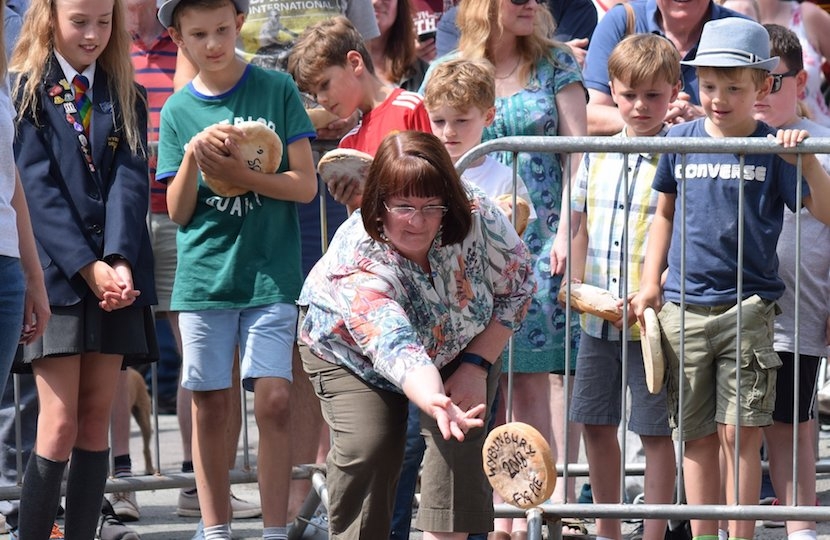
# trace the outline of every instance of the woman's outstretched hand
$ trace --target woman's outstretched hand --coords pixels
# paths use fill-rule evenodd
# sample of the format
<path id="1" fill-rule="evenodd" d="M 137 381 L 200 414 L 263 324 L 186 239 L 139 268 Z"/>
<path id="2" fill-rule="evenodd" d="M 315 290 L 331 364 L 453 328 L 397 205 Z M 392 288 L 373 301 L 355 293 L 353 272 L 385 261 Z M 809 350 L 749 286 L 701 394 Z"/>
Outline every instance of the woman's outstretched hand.
<path id="1" fill-rule="evenodd" d="M 478 417 L 483 415 L 485 408 L 484 404 L 477 405 L 465 411 L 459 407 L 447 396 L 443 394 L 434 394 L 431 400 L 430 406 L 432 415 L 435 419 L 443 437 L 446 441 L 453 437 L 459 441 L 463 441 L 468 431 L 473 428 L 483 427 L 484 423 L 483 419 Z"/>

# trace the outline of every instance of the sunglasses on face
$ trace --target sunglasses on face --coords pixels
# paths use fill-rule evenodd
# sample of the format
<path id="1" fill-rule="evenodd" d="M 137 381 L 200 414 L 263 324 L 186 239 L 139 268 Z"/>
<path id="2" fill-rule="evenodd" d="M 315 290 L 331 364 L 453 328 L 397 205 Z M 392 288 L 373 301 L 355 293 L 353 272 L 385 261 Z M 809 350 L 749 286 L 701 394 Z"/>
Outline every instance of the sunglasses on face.
<path id="1" fill-rule="evenodd" d="M 779 92 L 781 90 L 784 78 L 789 77 L 795 77 L 800 70 L 796 69 L 788 71 L 784 73 L 776 74 L 771 74 L 773 81 L 771 91 L 772 94 Z"/>
<path id="2" fill-rule="evenodd" d="M 533 0 L 510 0 L 511 4 L 518 6 L 522 6 Z M 544 0 L 535 0 L 537 4 L 542 4 Z"/>

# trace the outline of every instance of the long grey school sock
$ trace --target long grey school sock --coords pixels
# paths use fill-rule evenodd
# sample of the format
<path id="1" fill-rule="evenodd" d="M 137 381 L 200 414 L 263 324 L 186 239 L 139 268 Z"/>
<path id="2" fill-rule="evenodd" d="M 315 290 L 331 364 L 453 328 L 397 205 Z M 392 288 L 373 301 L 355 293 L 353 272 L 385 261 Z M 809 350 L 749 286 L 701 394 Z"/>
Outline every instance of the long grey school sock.
<path id="1" fill-rule="evenodd" d="M 49 538 L 60 499 L 62 478 L 67 462 L 63 461 L 53 461 L 32 453 L 27 465 L 24 475 L 18 521 L 19 538 Z"/>
<path id="2" fill-rule="evenodd" d="M 101 511 L 101 508 L 109 466 L 109 449 L 98 451 L 89 451 L 74 447 L 71 456 L 66 491 L 65 534 L 66 538 L 90 539 L 94 538 Z"/>

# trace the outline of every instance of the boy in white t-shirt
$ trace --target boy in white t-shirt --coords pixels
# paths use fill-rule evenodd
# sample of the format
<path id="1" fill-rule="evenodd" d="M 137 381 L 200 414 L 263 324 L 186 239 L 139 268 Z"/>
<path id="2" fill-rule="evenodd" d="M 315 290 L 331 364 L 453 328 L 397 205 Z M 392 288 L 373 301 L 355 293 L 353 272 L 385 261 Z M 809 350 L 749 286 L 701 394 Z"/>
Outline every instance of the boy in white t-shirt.
<path id="1" fill-rule="evenodd" d="M 443 142 L 455 164 L 463 155 L 481 142 L 483 130 L 493 122 L 495 115 L 495 85 L 494 68 L 488 61 L 455 59 L 442 63 L 434 68 L 424 92 L 424 100 L 433 133 Z M 478 159 L 468 168 L 462 172 L 462 178 L 478 187 L 494 200 L 500 195 L 513 193 L 513 170 L 489 155 Z M 517 177 L 517 195 L 529 202 L 530 198 L 524 182 Z M 497 202 L 511 219 L 510 202 Z M 531 205 L 529 221 L 537 217 Z"/>
<path id="2" fill-rule="evenodd" d="M 453 59 L 439 64 L 433 69 L 424 90 L 424 105 L 427 111 L 433 133 L 441 140 L 454 163 L 470 150 L 481 143 L 484 129 L 492 123 L 495 117 L 495 76 L 493 64 L 486 60 Z M 512 222 L 512 198 L 496 200 L 501 195 L 513 193 L 513 170 L 487 154 L 475 160 L 469 167 L 462 171 L 462 179 L 478 187 L 499 206 Z M 516 175 L 516 195 L 527 202 L 530 210 L 528 222 L 537 218 L 526 186 L 521 178 Z M 512 528 L 512 520 L 496 520 L 496 530 Z M 500 379 L 502 398 L 506 396 L 506 372 Z M 496 423 L 503 423 L 504 407 L 502 399 L 501 411 L 495 415 Z M 503 502 L 495 495 L 494 502 Z"/>

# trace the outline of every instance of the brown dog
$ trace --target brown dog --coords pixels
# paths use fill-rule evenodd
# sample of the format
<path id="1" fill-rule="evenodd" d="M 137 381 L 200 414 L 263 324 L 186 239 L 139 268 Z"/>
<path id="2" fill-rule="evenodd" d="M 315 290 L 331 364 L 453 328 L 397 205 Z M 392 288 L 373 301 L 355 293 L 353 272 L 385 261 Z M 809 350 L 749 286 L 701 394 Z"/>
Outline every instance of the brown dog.
<path id="1" fill-rule="evenodd" d="M 155 473 L 150 450 L 150 443 L 153 430 L 151 424 L 151 399 L 144 378 L 139 372 L 132 368 L 127 368 L 127 384 L 128 388 L 130 409 L 133 417 L 137 422 L 142 436 L 143 444 L 143 452 L 145 463 L 145 468 L 146 474 L 151 475 Z"/>

